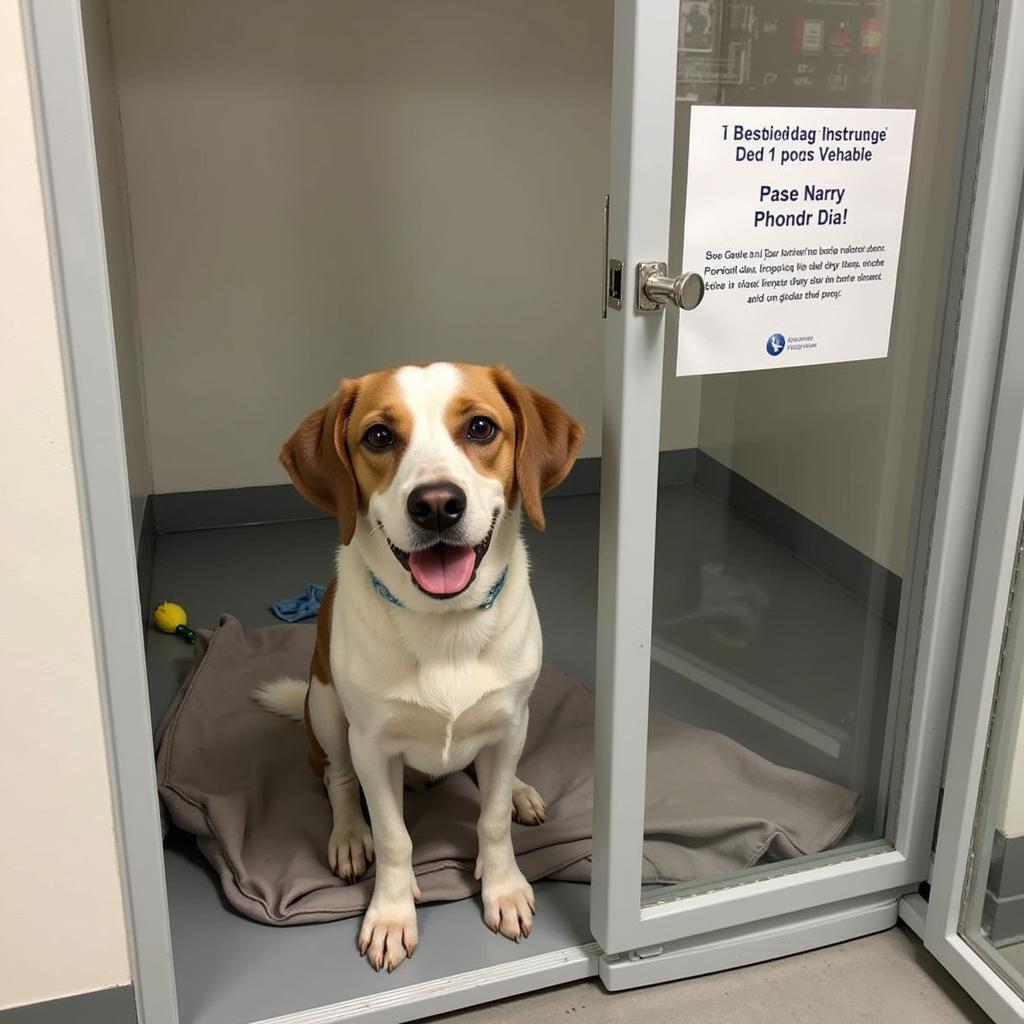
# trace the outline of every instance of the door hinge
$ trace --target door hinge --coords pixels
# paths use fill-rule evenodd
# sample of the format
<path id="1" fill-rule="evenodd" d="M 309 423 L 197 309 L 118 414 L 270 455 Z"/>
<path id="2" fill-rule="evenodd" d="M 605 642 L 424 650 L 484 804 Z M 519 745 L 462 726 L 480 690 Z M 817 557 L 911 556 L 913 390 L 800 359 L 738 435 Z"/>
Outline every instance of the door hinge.
<path id="1" fill-rule="evenodd" d="M 636 962 L 653 958 L 662 955 L 664 951 L 664 945 L 653 945 L 651 946 L 638 948 L 630 951 L 626 954 L 626 958 L 632 962 Z"/>

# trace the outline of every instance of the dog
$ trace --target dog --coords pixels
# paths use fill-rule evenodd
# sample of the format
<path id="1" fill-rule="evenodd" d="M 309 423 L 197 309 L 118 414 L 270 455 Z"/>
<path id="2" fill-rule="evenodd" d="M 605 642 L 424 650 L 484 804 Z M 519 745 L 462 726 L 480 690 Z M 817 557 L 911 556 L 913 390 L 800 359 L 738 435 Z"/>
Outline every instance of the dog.
<path id="1" fill-rule="evenodd" d="M 266 685 L 256 696 L 265 708 L 306 722 L 310 765 L 327 789 L 334 819 L 326 856 L 333 872 L 347 881 L 360 877 L 376 857 L 375 888 L 359 932 L 359 950 L 376 970 L 392 970 L 413 953 L 418 942 L 411 840 L 402 818 L 403 769 L 438 777 L 463 769 L 474 769 L 480 793 L 476 878 L 481 881 L 484 923 L 514 941 L 529 935 L 536 907 L 532 889 L 515 862 L 510 821 L 534 824 L 544 820 L 545 806 L 537 791 L 515 776 L 527 731 L 529 699 L 541 666 L 542 639 L 520 524 L 524 512 L 538 529 L 544 529 L 543 495 L 567 476 L 583 441 L 583 427 L 554 401 L 518 381 L 508 368 L 449 363 L 394 368 L 342 382 L 331 400 L 308 416 L 280 451 L 280 459 L 302 496 L 338 517 L 340 535 L 335 572 L 322 602 L 308 683 L 284 680 Z M 362 816 L 360 786 L 368 807 L 372 831 Z"/>

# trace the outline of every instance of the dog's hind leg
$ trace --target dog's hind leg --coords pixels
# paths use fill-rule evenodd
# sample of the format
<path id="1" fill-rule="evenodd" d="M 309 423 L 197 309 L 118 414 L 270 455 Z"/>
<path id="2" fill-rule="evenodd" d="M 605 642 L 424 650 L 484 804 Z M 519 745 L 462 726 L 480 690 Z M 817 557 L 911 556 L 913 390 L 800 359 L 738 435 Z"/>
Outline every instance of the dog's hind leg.
<path id="1" fill-rule="evenodd" d="M 529 826 L 539 825 L 544 822 L 546 815 L 546 804 L 536 789 L 516 776 L 512 784 L 512 819 L 521 824 Z"/>
<path id="2" fill-rule="evenodd" d="M 514 777 L 512 785 L 512 820 L 522 825 L 533 826 L 543 823 L 546 817 L 546 805 L 543 799 L 535 788 L 518 777 Z M 479 782 L 475 766 L 471 763 L 465 771 L 479 788 Z"/>
<path id="3" fill-rule="evenodd" d="M 359 798 L 359 781 L 353 766 L 348 737 L 348 723 L 334 686 L 321 682 L 314 674 L 307 697 L 306 718 L 310 744 L 310 759 L 314 769 L 324 782 L 332 806 L 333 826 L 328 845 L 328 861 L 332 871 L 345 881 L 353 881 L 365 873 L 374 856 L 374 847 L 371 832 L 364 819 Z"/>

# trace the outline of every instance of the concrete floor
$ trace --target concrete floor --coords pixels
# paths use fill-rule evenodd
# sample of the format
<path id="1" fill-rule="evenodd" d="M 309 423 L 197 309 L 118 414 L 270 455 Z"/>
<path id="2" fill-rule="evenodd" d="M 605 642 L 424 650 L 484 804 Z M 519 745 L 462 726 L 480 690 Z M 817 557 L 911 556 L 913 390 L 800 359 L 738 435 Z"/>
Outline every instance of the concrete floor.
<path id="1" fill-rule="evenodd" d="M 1015 943 L 1001 948 L 1000 953 L 1017 969 L 1024 970 L 1024 942 L 1020 943 Z"/>
<path id="2" fill-rule="evenodd" d="M 587 1024 L 634 1024 L 638 1022 L 685 1021 L 703 1024 L 857 1024 L 864 1022 L 897 1022 L 901 1024 L 984 1024 L 989 1020 L 935 961 L 911 932 L 901 926 L 876 935 L 776 961 L 634 991 L 608 994 L 596 980 L 577 983 L 435 1019 L 463 1024 L 541 1024 L 570 1017 Z"/>
<path id="3" fill-rule="evenodd" d="M 1024 941 L 1001 947 L 997 951 L 997 955 L 1001 956 L 1013 970 L 1024 976 Z"/>

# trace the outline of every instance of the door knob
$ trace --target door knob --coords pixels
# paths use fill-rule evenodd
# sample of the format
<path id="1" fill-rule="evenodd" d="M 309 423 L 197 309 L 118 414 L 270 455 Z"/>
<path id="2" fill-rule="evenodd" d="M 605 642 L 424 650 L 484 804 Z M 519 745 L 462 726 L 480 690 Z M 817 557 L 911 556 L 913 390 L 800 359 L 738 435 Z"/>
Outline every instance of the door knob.
<path id="1" fill-rule="evenodd" d="M 664 262 L 650 261 L 637 264 L 636 271 L 636 289 L 635 308 L 637 312 L 652 312 L 660 310 L 670 301 L 680 309 L 689 311 L 695 309 L 703 299 L 705 288 L 701 275 L 695 272 L 685 272 L 676 277 L 667 277 L 667 266 Z"/>

